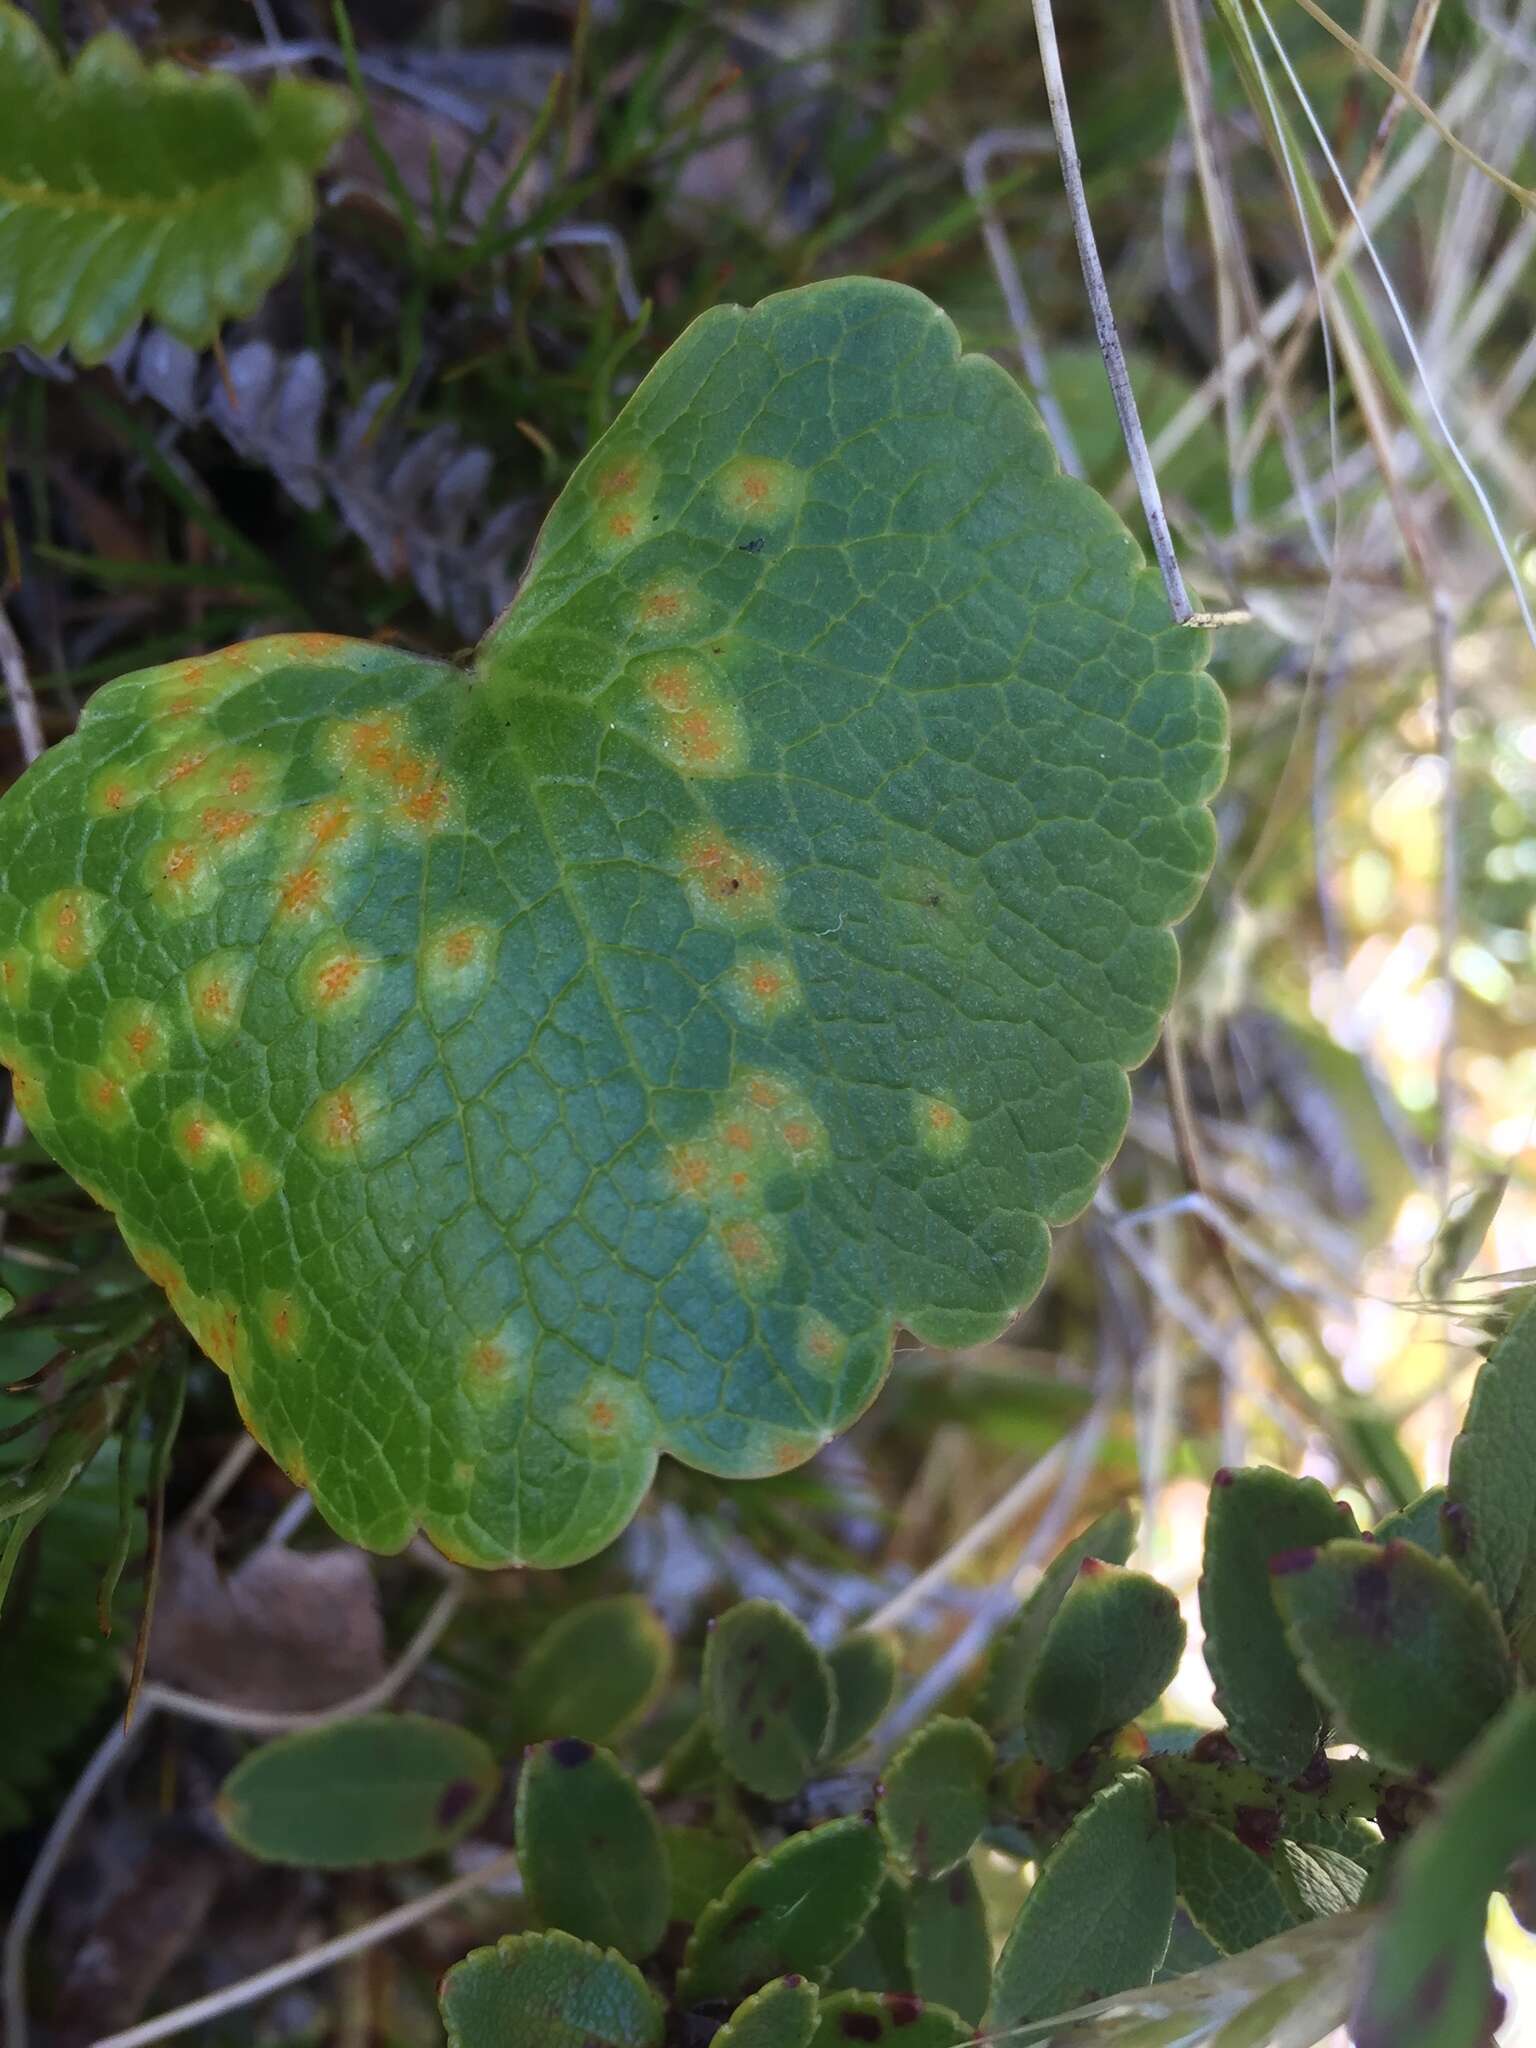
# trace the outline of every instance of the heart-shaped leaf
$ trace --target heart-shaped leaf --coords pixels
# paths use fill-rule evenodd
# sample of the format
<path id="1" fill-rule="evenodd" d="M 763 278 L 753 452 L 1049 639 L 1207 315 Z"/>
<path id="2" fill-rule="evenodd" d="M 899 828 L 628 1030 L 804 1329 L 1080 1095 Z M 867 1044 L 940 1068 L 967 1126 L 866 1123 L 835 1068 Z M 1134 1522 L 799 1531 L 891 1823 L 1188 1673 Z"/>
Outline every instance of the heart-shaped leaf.
<path id="1" fill-rule="evenodd" d="M 559 1932 L 503 1936 L 495 1946 L 475 1949 L 443 1976 L 438 1999 L 451 2048 L 660 2048 L 664 2011 L 637 1970 L 625 1959 Z"/>
<path id="2" fill-rule="evenodd" d="M 283 1863 L 337 1867 L 408 1860 L 449 1847 L 484 1815 L 500 1779 L 495 1760 L 480 1738 L 448 1722 L 423 1715 L 378 1713 L 283 1736 L 253 1751 L 224 1781 L 217 1809 L 231 1836 L 254 1855 Z"/>
<path id="3" fill-rule="evenodd" d="M 518 1786 L 515 1835 L 528 1896 L 544 1923 L 640 1960 L 657 1948 L 668 1922 L 670 1883 L 666 1852 L 652 1806 L 611 1754 L 577 1738 L 561 1738 L 538 1747 L 526 1758 Z"/>
<path id="4" fill-rule="evenodd" d="M 737 1780 L 766 1799 L 785 1800 L 799 1791 L 826 1743 L 834 1710 L 833 1683 L 826 1660 L 797 1619 L 772 1601 L 757 1598 L 739 1603 L 713 1624 L 705 1648 L 702 1690 L 709 1726 L 722 1761 Z"/>
<path id="5" fill-rule="evenodd" d="M 1242 1751 L 1268 1773 L 1287 1780 L 1299 1774 L 1311 1760 L 1322 1738 L 1323 1709 L 1301 1676 L 1278 1609 L 1269 1594 L 1269 1562 L 1276 1555 L 1354 1533 L 1353 1516 L 1315 1479 L 1294 1477 L 1275 1468 L 1260 1466 L 1218 1471 L 1209 1498 L 1200 1589 L 1205 1655 L 1214 1683 L 1216 1704 Z"/>
<path id="6" fill-rule="evenodd" d="M 851 1816 L 790 1837 L 746 1867 L 700 1916 L 686 1951 L 677 1994 L 682 2004 L 737 1998 L 786 1972 L 820 1978 L 851 1945 L 872 1910 L 882 1882 L 884 1859 L 878 1831 L 861 1818 Z"/>
<path id="7" fill-rule="evenodd" d="M 919 1728 L 900 1749 L 886 1770 L 879 1794 L 878 1821 L 891 1853 L 919 1878 L 935 1878 L 952 1869 L 970 1850 L 988 1817 L 987 1791 L 996 1756 L 990 1738 L 971 1720 L 938 1716 Z"/>
<path id="8" fill-rule="evenodd" d="M 1446 1770 L 1459 1758 L 1503 1705 L 1513 1685 L 1513 1673 L 1506 1638 L 1482 1587 L 1464 1579 L 1453 1565 L 1400 1540 L 1384 1546 L 1346 1540 L 1283 1555 L 1272 1564 L 1273 1590 L 1307 1679 L 1338 1715 L 1349 1735 L 1381 1763 L 1405 1772 Z"/>
<path id="9" fill-rule="evenodd" d="M 662 1450 L 712 1473 L 758 1476 L 802 1462 L 864 1409 L 886 1373 L 895 1322 L 941 1345 L 993 1337 L 1044 1277 L 1049 1228 L 1081 1211 L 1126 1126 L 1129 1069 L 1149 1054 L 1177 975 L 1171 925 L 1190 908 L 1213 854 L 1207 800 L 1223 765 L 1222 702 L 1124 527 L 1088 488 L 1060 475 L 1031 406 L 999 365 L 960 355 L 950 323 L 905 286 L 847 279 L 704 315 L 649 376 L 554 507 L 518 601 L 484 641 L 472 673 L 323 635 L 259 642 L 108 685 L 81 724 L 0 803 L 0 1047 L 39 1139 L 117 1215 L 126 1241 L 233 1384 L 252 1428 L 348 1539 L 394 1551 L 418 1528 L 465 1562 L 567 1564 L 604 1546 L 634 1513 Z"/>

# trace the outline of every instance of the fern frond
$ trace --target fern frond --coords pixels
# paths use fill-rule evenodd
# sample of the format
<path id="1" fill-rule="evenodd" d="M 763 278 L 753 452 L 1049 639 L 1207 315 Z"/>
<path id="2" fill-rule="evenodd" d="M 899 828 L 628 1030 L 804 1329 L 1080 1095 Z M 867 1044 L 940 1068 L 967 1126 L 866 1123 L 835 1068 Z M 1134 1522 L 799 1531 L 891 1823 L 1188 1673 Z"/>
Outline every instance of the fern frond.
<path id="1" fill-rule="evenodd" d="M 286 266 L 297 238 L 314 217 L 314 175 L 353 117 L 349 101 L 333 89 L 280 76 L 260 101 L 229 75 L 191 73 L 165 61 L 146 66 L 125 38 L 112 32 L 91 40 L 67 73 L 36 26 L 15 7 L 0 3 L 0 345 L 26 344 L 47 355 L 68 347 L 82 363 L 99 362 L 146 315 L 192 345 L 207 343 L 225 319 L 249 311 Z"/>

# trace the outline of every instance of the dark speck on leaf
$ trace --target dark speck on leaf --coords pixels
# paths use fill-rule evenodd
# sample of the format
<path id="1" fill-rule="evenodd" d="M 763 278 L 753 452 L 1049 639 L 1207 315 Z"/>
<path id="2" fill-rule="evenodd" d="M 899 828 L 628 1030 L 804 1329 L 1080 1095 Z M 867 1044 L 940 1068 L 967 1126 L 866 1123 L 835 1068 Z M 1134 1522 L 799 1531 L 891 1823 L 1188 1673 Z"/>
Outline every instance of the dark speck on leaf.
<path id="1" fill-rule="evenodd" d="M 1215 1472 L 1212 1482 L 1213 1486 L 1225 1488 L 1232 1484 L 1234 1476 L 1230 1468 L 1222 1467 Z"/>
<path id="2" fill-rule="evenodd" d="M 1089 1578 L 1095 1577 L 1103 1573 L 1106 1568 L 1103 1561 L 1090 1556 L 1083 1558 L 1079 1566 L 1079 1576 Z"/>
<path id="3" fill-rule="evenodd" d="M 746 543 L 738 544 L 738 551 L 754 556 L 760 554 L 766 544 L 766 536 L 758 536 Z"/>
<path id="4" fill-rule="evenodd" d="M 1235 1834 L 1240 1842 L 1255 1853 L 1266 1857 L 1271 1854 L 1281 1832 L 1281 1817 L 1279 1811 L 1270 1807 L 1239 1804 L 1234 1810 Z"/>
<path id="5" fill-rule="evenodd" d="M 921 2017 L 924 2010 L 924 2001 L 915 1995 L 906 1993 L 885 1993 L 884 2002 L 891 2016 L 893 2026 L 899 2029 L 915 2024 Z"/>
<path id="6" fill-rule="evenodd" d="M 1391 1633 L 1392 1564 L 1397 1545 L 1387 1545 L 1379 1559 L 1362 1566 L 1353 1574 L 1352 1595 L 1355 1610 L 1366 1632 L 1382 1640 L 1389 1638 Z"/>
<path id="7" fill-rule="evenodd" d="M 723 1933 L 726 1938 L 730 1938 L 744 1931 L 762 1916 L 763 1908 L 756 1905 L 749 1905 L 740 1909 L 725 1926 Z"/>
<path id="8" fill-rule="evenodd" d="M 1331 1781 L 1332 1773 L 1331 1765 L 1325 1752 L 1320 1748 L 1301 1774 L 1293 1782 L 1294 1789 L 1308 1793 L 1324 1791 Z"/>
<path id="9" fill-rule="evenodd" d="M 838 2024 L 840 2033 L 849 2040 L 868 2041 L 879 2041 L 884 2030 L 880 2021 L 875 2015 L 848 2012 L 839 2016 Z"/>
<path id="10" fill-rule="evenodd" d="M 1317 1552 L 1313 1546 L 1283 1550 L 1269 1559 L 1269 1570 L 1271 1575 L 1278 1576 L 1298 1573 L 1311 1569 L 1316 1560 Z"/>
<path id="11" fill-rule="evenodd" d="M 765 1732 L 765 1718 L 757 1715 L 750 1723 L 748 1729 L 748 1738 L 750 1742 L 755 1743 L 761 1741 Z"/>
<path id="12" fill-rule="evenodd" d="M 594 1753 L 593 1745 L 578 1738 L 561 1738 L 549 1743 L 549 1752 L 553 1761 L 562 1768 L 569 1769 L 580 1767 L 590 1760 Z"/>
<path id="13" fill-rule="evenodd" d="M 1444 1545 L 1447 1555 L 1458 1559 L 1466 1555 L 1470 1544 L 1470 1530 L 1466 1507 L 1462 1504 L 1453 1502 L 1443 1506 L 1441 1517 Z"/>
<path id="14" fill-rule="evenodd" d="M 966 1866 L 958 1865 L 948 1878 L 947 1895 L 950 1903 L 957 1907 L 963 1906 L 969 1898 Z"/>
<path id="15" fill-rule="evenodd" d="M 1234 1742 L 1224 1729 L 1209 1730 L 1198 1738 L 1191 1751 L 1192 1760 L 1204 1764 L 1227 1765 L 1238 1764 L 1241 1760 L 1241 1755 Z"/>
<path id="16" fill-rule="evenodd" d="M 445 1789 L 439 1800 L 436 1815 L 438 1826 L 446 1828 L 452 1826 L 474 1803 L 478 1789 L 472 1781 L 460 1780 L 452 1783 Z"/>
<path id="17" fill-rule="evenodd" d="M 799 1973 L 789 1973 L 782 1980 L 786 1988 L 798 1988 L 806 1981 Z"/>

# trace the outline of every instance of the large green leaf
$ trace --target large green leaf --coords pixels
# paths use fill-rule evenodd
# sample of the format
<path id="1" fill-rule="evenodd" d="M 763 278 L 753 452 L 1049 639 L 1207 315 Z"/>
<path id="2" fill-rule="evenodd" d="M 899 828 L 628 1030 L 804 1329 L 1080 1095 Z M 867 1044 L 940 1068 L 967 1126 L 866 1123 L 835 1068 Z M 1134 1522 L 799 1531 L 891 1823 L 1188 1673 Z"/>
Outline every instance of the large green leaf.
<path id="1" fill-rule="evenodd" d="M 1351 1737 L 1392 1769 L 1443 1772 L 1460 1757 L 1504 1703 L 1512 1687 L 1513 1673 L 1503 1632 L 1482 1588 L 1463 1579 L 1453 1565 L 1400 1540 L 1384 1546 L 1347 1540 L 1283 1555 L 1273 1566 L 1274 1592 L 1308 1681 L 1334 1710 Z"/>
<path id="2" fill-rule="evenodd" d="M 634 1966 L 621 1957 L 558 1932 L 503 1936 L 495 1946 L 473 1950 L 444 1976 L 438 1997 L 450 2048 L 660 2048 L 663 2028 L 663 2009 Z"/>
<path id="3" fill-rule="evenodd" d="M 1323 1709 L 1302 1677 L 1270 1588 L 1269 1562 L 1277 1555 L 1353 1533 L 1353 1519 L 1314 1478 L 1297 1478 L 1269 1466 L 1218 1471 L 1208 1502 L 1200 1592 L 1205 1655 L 1214 1683 L 1216 1704 L 1242 1751 L 1268 1773 L 1288 1780 L 1305 1770 L 1322 1740 Z"/>
<path id="4" fill-rule="evenodd" d="M 847 279 L 704 315 L 647 378 L 550 514 L 528 580 L 468 672 L 322 635 L 258 642 L 118 682 L 0 804 L 0 958 L 10 963 L 0 1045 L 41 1142 L 116 1212 L 127 1242 L 231 1380 L 252 1428 L 348 1539 L 393 1551 L 418 1528 L 463 1561 L 565 1564 L 604 1546 L 634 1513 L 662 1449 L 703 1470 L 748 1477 L 798 1464 L 859 1415 L 885 1376 L 895 1322 L 944 1345 L 992 1337 L 1042 1281 L 1052 1224 L 1080 1212 L 1125 1129 L 1128 1069 L 1152 1049 L 1178 966 L 1169 926 L 1190 907 L 1212 855 L 1208 798 L 1223 764 L 1223 707 L 1127 532 L 1089 489 L 1061 476 L 1030 405 L 997 364 L 960 355 L 948 320 L 904 286 Z"/>
<path id="5" fill-rule="evenodd" d="M 494 1759 L 480 1738 L 446 1721 L 423 1715 L 378 1713 L 283 1736 L 253 1751 L 225 1780 L 217 1811 L 231 1835 L 254 1855 L 281 1862 L 330 1868 L 407 1860 L 449 1847 L 485 1813 L 500 1779 Z"/>
<path id="6" fill-rule="evenodd" d="M 1526 1694 L 1512 1704 L 1487 1732 L 1445 1787 L 1441 1811 L 1408 1843 L 1394 1869 L 1388 1917 L 1374 1945 L 1352 2033 L 1359 2048 L 1466 2048 L 1487 2038 L 1493 1987 L 1483 1941 L 1488 1900 L 1518 1856 L 1536 1851 L 1536 1696 Z"/>
<path id="7" fill-rule="evenodd" d="M 1463 1428 L 1451 1449 L 1446 1504 L 1446 1547 L 1485 1588 L 1503 1616 L 1511 1640 L 1531 1676 L 1536 1676 L 1536 1407 L 1536 1304 L 1534 1300 L 1506 1332 L 1480 1369 Z"/>
<path id="8" fill-rule="evenodd" d="M 67 345 L 84 362 L 98 362 L 146 314 L 195 347 L 207 343 L 226 318 L 250 311 L 284 268 L 314 213 L 313 177 L 352 119 L 347 100 L 331 89 L 278 74 L 265 101 L 258 101 L 229 73 L 143 63 L 131 44 L 116 32 L 95 37 L 66 75 L 40 30 L 17 7 L 0 3 L 0 346 L 24 343 L 48 353 Z"/>
<path id="9" fill-rule="evenodd" d="M 989 2022 L 997 2030 L 1066 2011 L 1097 1996 L 1147 1983 L 1167 1951 L 1175 1908 L 1175 1861 L 1167 1830 L 1158 1823 L 1153 1784 L 1139 1771 L 1111 1784 L 1084 1810 L 1043 1865 L 997 1960 Z"/>

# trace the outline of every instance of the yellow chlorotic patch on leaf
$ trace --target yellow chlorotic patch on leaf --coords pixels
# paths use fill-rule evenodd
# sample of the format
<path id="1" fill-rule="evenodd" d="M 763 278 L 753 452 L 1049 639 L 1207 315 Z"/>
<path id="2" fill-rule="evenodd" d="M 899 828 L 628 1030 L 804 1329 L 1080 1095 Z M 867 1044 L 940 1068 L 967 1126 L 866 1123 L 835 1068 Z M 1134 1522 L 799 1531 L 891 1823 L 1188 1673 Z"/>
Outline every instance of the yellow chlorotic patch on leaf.
<path id="1" fill-rule="evenodd" d="M 733 927 L 770 923 L 776 910 L 778 875 L 767 861 L 732 843 L 724 834 L 709 830 L 692 832 L 682 847 L 681 864 L 684 881 L 696 913 L 707 922 Z"/>
<path id="2" fill-rule="evenodd" d="M 172 1113 L 170 1130 L 173 1147 L 186 1165 L 202 1171 L 239 1149 L 236 1133 L 199 1103 L 194 1102 L 183 1106 Z"/>
<path id="3" fill-rule="evenodd" d="M 188 1003 L 195 1032 L 207 1044 L 219 1043 L 231 1035 L 237 1027 L 253 970 L 251 955 L 229 947 L 216 952 L 193 966 L 184 977 Z"/>
<path id="4" fill-rule="evenodd" d="M 170 916 L 193 916 L 208 909 L 219 893 L 220 882 L 211 849 L 188 837 L 163 839 L 153 847 L 144 862 L 143 876 L 156 906 Z"/>
<path id="5" fill-rule="evenodd" d="M 311 1146 L 323 1156 L 341 1159 L 355 1155 L 379 1127 L 382 1115 L 372 1091 L 363 1085 L 354 1083 L 329 1092 L 321 1097 L 305 1121 L 304 1134 Z"/>
<path id="6" fill-rule="evenodd" d="M 142 768 L 115 764 L 98 772 L 89 783 L 86 799 L 86 811 L 93 817 L 101 818 L 128 813 L 149 793 Z"/>
<path id="7" fill-rule="evenodd" d="M 680 632 L 694 625 L 700 616 L 701 606 L 698 591 L 694 585 L 664 579 L 640 591 L 636 604 L 636 624 L 641 630 L 659 634 Z"/>
<path id="8" fill-rule="evenodd" d="M 31 974 L 31 955 L 19 947 L 11 947 L 0 953 L 0 1004 L 11 1010 L 18 1010 L 26 1005 L 30 988 Z"/>
<path id="9" fill-rule="evenodd" d="M 242 1161 L 238 1170 L 238 1186 L 242 1199 L 251 1207 L 257 1207 L 275 1194 L 280 1184 L 280 1178 L 275 1169 L 264 1159 L 251 1155 Z"/>
<path id="10" fill-rule="evenodd" d="M 301 1347 L 307 1326 L 307 1318 L 297 1299 L 290 1292 L 269 1290 L 262 1297 L 260 1323 L 268 1342 L 277 1350 L 287 1355 L 294 1355 Z"/>
<path id="11" fill-rule="evenodd" d="M 594 472 L 590 486 L 593 509 L 590 531 L 594 543 L 602 552 L 619 552 L 641 537 L 649 526 L 659 473 L 655 460 L 638 452 L 613 455 Z"/>
<path id="12" fill-rule="evenodd" d="M 954 1105 L 940 1097 L 918 1093 L 914 1098 L 914 1119 L 919 1143 L 930 1153 L 945 1159 L 956 1157 L 963 1152 L 969 1140 L 970 1128 L 967 1121 Z"/>
<path id="13" fill-rule="evenodd" d="M 112 1130 L 121 1129 L 129 1120 L 128 1088 L 121 1079 L 99 1067 L 81 1069 L 78 1079 L 78 1098 L 82 1110 L 91 1121 Z"/>
<path id="14" fill-rule="evenodd" d="M 49 895 L 38 904 L 34 915 L 35 946 L 38 955 L 45 963 L 71 973 L 87 965 L 93 958 L 105 933 L 107 900 L 85 888 L 66 888 Z"/>
<path id="15" fill-rule="evenodd" d="M 464 1000 L 476 994 L 488 981 L 495 954 L 495 935 L 486 923 L 454 921 L 439 928 L 422 946 L 420 974 L 426 991 L 437 998 Z"/>
<path id="16" fill-rule="evenodd" d="M 789 464 L 772 458 L 743 456 L 729 463 L 720 473 L 715 486 L 717 497 L 728 512 L 742 522 L 776 526 L 790 519 L 803 501 L 806 482 L 804 473 Z"/>
<path id="17" fill-rule="evenodd" d="M 169 1058 L 170 1040 L 166 1023 L 159 1011 L 150 1003 L 120 998 L 110 1005 L 106 1015 L 101 1062 L 105 1070 L 131 1089 L 141 1078 L 162 1068 Z"/>
<path id="18" fill-rule="evenodd" d="M 798 1008 L 803 1000 L 792 964 L 783 956 L 756 954 L 741 958 L 726 978 L 735 1009 L 751 1024 L 765 1026 Z"/>
<path id="19" fill-rule="evenodd" d="M 346 1018 L 364 1004 L 378 973 L 379 963 L 337 934 L 320 942 L 308 955 L 299 970 L 298 983 L 302 1005 L 322 1020 Z"/>
<path id="20" fill-rule="evenodd" d="M 300 921 L 315 918 L 330 909 L 333 897 L 333 881 L 328 867 L 318 861 L 306 861 L 289 868 L 278 877 L 275 909 L 279 920 Z"/>
<path id="21" fill-rule="evenodd" d="M 848 1353 L 848 1338 L 836 1325 L 816 1311 L 807 1311 L 803 1322 L 799 1356 L 809 1370 L 819 1375 L 831 1376 L 839 1371 Z"/>
<path id="22" fill-rule="evenodd" d="M 523 1380 L 525 1361 L 523 1346 L 507 1329 L 471 1338 L 464 1347 L 459 1382 L 466 1397 L 476 1406 L 499 1406 Z"/>

